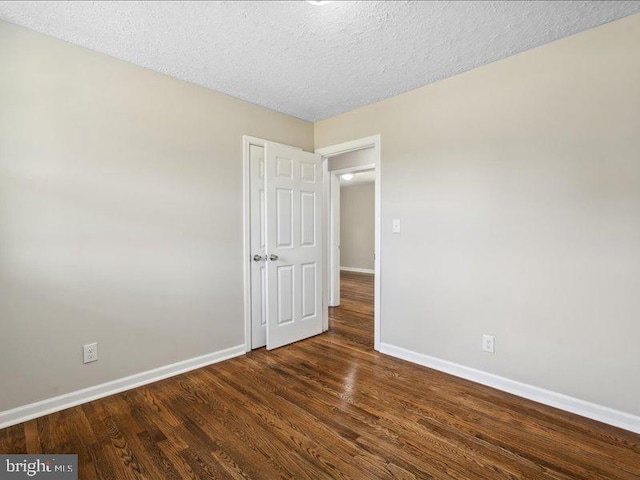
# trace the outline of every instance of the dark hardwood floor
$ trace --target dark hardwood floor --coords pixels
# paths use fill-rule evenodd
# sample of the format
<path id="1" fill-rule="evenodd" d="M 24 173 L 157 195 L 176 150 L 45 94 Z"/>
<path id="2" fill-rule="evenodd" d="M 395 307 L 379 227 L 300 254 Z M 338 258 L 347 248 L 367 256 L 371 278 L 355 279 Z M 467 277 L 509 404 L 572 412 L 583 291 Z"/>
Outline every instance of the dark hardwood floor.
<path id="1" fill-rule="evenodd" d="M 640 436 L 374 352 L 373 348 L 373 276 L 345 273 L 342 277 L 342 307 L 332 309 L 329 333 L 270 352 L 263 350 L 18 425 L 0 431 L 0 453 L 78 453 L 81 479 L 278 478 L 342 478 L 365 479 L 383 478 L 492 479 L 504 478 L 551 479 L 640 479 Z"/>

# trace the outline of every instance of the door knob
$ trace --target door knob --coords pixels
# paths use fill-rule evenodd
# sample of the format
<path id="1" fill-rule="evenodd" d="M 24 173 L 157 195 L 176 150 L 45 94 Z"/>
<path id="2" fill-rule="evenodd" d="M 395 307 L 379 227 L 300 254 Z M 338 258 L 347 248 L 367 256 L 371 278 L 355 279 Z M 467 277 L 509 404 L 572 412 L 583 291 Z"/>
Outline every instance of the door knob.
<path id="1" fill-rule="evenodd" d="M 253 260 L 257 262 L 263 260 L 263 257 L 260 255 L 257 254 L 253 256 Z"/>
<path id="2" fill-rule="evenodd" d="M 274 261 L 278 260 L 278 255 L 272 254 L 271 254 L 269 258 L 269 260 Z"/>

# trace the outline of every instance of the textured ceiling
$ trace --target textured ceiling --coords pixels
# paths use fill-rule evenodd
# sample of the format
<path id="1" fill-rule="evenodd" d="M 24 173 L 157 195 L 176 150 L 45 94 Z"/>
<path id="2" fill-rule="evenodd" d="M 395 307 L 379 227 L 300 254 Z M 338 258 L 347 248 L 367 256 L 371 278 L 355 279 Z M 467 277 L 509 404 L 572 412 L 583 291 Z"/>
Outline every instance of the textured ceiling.
<path id="1" fill-rule="evenodd" d="M 301 1 L 277 2 L 153 2 L 149 1 L 99 2 L 21 2 L 1 1 L 0 18 L 61 39 L 261 105 L 311 121 L 323 119 L 400 93 L 578 32 L 640 11 L 639 1 L 570 1 L 404 2 L 332 2 L 320 7 Z"/>

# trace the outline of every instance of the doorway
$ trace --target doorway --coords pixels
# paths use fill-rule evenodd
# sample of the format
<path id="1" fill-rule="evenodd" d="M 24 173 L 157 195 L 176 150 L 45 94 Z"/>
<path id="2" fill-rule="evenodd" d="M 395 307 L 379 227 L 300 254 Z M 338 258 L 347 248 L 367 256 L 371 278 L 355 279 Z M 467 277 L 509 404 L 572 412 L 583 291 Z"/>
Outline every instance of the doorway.
<path id="1" fill-rule="evenodd" d="M 323 158 L 325 201 L 325 215 L 324 219 L 326 240 L 325 255 L 325 305 L 338 305 L 340 301 L 340 257 L 339 253 L 340 237 L 339 219 L 340 199 L 340 176 L 344 174 L 368 171 L 374 171 L 374 258 L 373 267 L 374 273 L 374 349 L 379 351 L 381 322 L 380 301 L 381 279 L 381 163 L 381 135 L 376 135 L 316 150 Z M 367 156 L 361 155 L 359 161 L 352 158 L 368 150 Z M 328 331 L 328 315 L 323 328 Z M 330 165 L 332 158 L 337 160 L 340 156 L 342 159 Z M 355 154 L 348 159 L 347 153 Z M 339 161 L 345 161 L 341 165 Z"/>
<path id="2" fill-rule="evenodd" d="M 375 210 L 374 206 L 375 198 L 375 169 L 352 172 L 340 175 L 340 240 L 339 247 L 340 259 L 339 264 L 342 271 L 375 275 L 375 256 L 374 252 L 375 244 Z"/>
<path id="3" fill-rule="evenodd" d="M 329 307 L 340 306 L 340 272 L 346 270 L 363 273 L 375 274 L 375 164 L 372 157 L 374 153 L 372 147 L 338 155 L 329 159 L 330 195 L 329 230 Z"/>

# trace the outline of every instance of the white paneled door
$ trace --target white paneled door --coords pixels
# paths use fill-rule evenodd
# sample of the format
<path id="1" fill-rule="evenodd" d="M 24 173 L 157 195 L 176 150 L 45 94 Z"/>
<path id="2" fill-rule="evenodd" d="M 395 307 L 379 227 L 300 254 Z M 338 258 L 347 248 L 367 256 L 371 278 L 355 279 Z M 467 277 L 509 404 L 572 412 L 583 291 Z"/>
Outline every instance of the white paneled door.
<path id="1" fill-rule="evenodd" d="M 265 260 L 251 262 L 263 264 L 267 282 L 257 285 L 263 278 L 252 280 L 252 293 L 259 289 L 266 302 L 252 301 L 252 310 L 266 308 L 266 349 L 273 349 L 318 334 L 322 333 L 322 237 L 322 173 L 320 156 L 282 145 L 266 142 L 264 152 L 265 181 L 264 186 L 264 217 L 265 245 L 263 252 Z M 252 198 L 252 208 L 261 208 Z M 255 192 L 259 199 L 261 193 Z"/>

